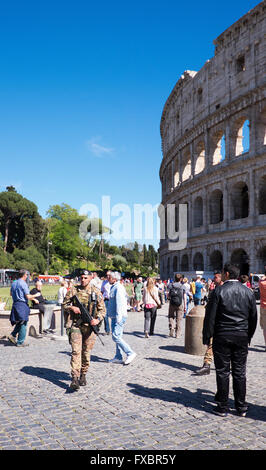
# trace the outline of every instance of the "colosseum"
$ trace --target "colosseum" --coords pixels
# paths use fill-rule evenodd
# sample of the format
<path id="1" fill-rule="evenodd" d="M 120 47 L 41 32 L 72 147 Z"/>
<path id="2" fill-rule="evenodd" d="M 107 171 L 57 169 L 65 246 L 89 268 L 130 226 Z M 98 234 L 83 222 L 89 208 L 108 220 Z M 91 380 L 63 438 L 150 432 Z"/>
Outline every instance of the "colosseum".
<path id="1" fill-rule="evenodd" d="M 160 274 L 163 279 L 172 277 L 175 272 L 199 272 L 210 273 L 221 268 L 225 262 L 230 261 L 239 266 L 242 273 L 262 273 L 266 264 L 266 139 L 265 135 L 266 115 L 265 84 L 265 1 L 259 4 L 226 30 L 214 41 L 215 54 L 198 72 L 187 70 L 178 81 L 166 102 L 162 114 L 160 127 L 163 157 L 160 169 L 160 178 L 162 185 L 163 224 L 166 236 L 161 236 L 159 252 L 160 256 Z M 178 216 L 180 204 L 185 204 L 187 209 L 187 244 L 176 251 L 171 248 L 167 207 L 174 204 L 175 212 L 176 241 L 178 238 Z"/>

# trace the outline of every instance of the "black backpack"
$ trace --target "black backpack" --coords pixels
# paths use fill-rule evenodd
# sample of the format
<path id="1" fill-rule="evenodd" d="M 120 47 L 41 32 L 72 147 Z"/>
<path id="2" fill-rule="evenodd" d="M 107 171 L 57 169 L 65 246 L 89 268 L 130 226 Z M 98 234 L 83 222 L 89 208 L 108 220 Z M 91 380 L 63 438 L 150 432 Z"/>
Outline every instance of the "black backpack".
<path id="1" fill-rule="evenodd" d="M 172 285 L 169 292 L 170 296 L 170 303 L 176 306 L 180 306 L 182 304 L 183 300 L 183 290 L 182 288 L 177 286 L 174 284 L 172 284 Z"/>

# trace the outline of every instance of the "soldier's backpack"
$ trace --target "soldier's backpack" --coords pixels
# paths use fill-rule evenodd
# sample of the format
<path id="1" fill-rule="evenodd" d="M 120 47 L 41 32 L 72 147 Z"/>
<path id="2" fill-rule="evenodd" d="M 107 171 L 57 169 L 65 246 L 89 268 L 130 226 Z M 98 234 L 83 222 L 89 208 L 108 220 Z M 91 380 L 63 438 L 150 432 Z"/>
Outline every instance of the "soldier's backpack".
<path id="1" fill-rule="evenodd" d="M 169 293 L 170 302 L 172 305 L 179 306 L 182 304 L 183 298 L 183 289 L 180 287 L 175 283 L 174 282 L 170 288 Z"/>

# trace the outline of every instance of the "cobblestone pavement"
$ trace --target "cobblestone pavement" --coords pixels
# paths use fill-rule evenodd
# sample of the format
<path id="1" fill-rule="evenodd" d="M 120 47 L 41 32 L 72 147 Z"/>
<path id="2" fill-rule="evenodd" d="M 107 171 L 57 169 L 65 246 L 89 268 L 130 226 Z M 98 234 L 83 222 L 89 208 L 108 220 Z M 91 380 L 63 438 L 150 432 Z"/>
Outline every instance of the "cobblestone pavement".
<path id="1" fill-rule="evenodd" d="M 184 353 L 184 339 L 185 319 L 183 323 L 181 339 L 168 337 L 167 305 L 158 311 L 154 336 L 147 339 L 143 337 L 143 313 L 130 312 L 125 329 L 124 338 L 138 354 L 136 358 L 129 366 L 107 363 L 114 355 L 114 345 L 111 336 L 102 336 L 105 347 L 97 340 L 93 351 L 87 386 L 74 393 L 69 393 L 70 375 L 70 346 L 68 341 L 53 341 L 48 337 L 40 339 L 29 337 L 30 347 L 18 349 L 3 338 L 0 342 L 0 449 L 43 449 L 140 450 L 188 449 L 204 450 L 246 449 L 259 450 L 265 449 L 266 435 L 265 422 L 266 412 L 264 404 L 265 390 L 265 357 L 262 329 L 258 326 L 249 350 L 247 374 L 247 400 L 250 406 L 248 414 L 244 419 L 235 415 L 231 384 L 230 393 L 230 412 L 225 419 L 212 414 L 214 394 L 216 390 L 214 365 L 209 376 L 198 377 L 192 374 L 202 364 L 202 357 Z"/>

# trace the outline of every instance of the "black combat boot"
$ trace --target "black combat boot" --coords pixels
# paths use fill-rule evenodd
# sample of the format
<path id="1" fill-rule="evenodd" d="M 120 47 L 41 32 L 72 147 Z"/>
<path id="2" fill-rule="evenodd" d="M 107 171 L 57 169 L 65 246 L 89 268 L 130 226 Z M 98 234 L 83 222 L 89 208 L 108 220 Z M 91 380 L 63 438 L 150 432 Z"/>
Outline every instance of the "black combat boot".
<path id="1" fill-rule="evenodd" d="M 81 374 L 79 382 L 80 387 L 81 386 L 85 386 L 87 385 L 86 376 L 85 374 Z"/>
<path id="2" fill-rule="evenodd" d="M 72 380 L 72 381 L 70 385 L 70 389 L 74 391 L 78 390 L 80 387 L 79 381 L 78 378 L 74 377 Z"/>
<path id="3" fill-rule="evenodd" d="M 204 363 L 203 367 L 199 369 L 196 371 L 195 372 L 196 375 L 209 375 L 210 373 L 210 364 Z"/>

